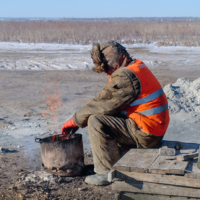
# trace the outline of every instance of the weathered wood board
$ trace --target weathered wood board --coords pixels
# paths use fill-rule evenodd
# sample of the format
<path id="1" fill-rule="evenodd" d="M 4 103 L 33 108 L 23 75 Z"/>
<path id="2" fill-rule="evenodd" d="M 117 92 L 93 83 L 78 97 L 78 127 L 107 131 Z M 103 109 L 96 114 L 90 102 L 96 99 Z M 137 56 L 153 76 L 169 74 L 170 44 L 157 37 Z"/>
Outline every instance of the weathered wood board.
<path id="1" fill-rule="evenodd" d="M 118 170 L 132 172 L 150 173 L 163 174 L 176 174 L 183 175 L 188 164 L 188 161 L 170 160 L 172 158 L 168 156 L 163 156 L 159 155 L 158 149 L 130 149 L 113 167 L 113 169 Z"/>
<path id="2" fill-rule="evenodd" d="M 152 183 L 145 182 L 139 181 L 126 182 L 124 181 L 115 181 L 112 185 L 112 190 L 123 191 L 139 193 L 155 194 L 173 196 L 178 196 L 187 197 L 200 198 L 200 189 L 198 188 L 180 187 L 181 186 L 168 185 Z"/>
<path id="3" fill-rule="evenodd" d="M 184 161 L 174 159 L 177 157 L 159 155 L 158 149 L 132 149 L 126 154 L 113 166 L 113 170 L 111 174 L 110 179 L 115 178 L 119 178 L 112 185 L 113 190 L 130 192 L 135 193 L 141 193 L 161 195 L 177 196 L 183 199 L 187 197 L 194 198 L 200 198 L 200 169 L 197 168 L 197 157 L 192 160 Z M 181 150 L 177 151 L 177 155 L 197 152 L 199 148 L 199 144 L 183 143 L 182 142 L 183 146 Z M 163 146 L 164 147 L 174 148 L 176 142 L 170 141 L 164 141 Z M 119 181 L 120 179 L 126 181 Z"/>
<path id="4" fill-rule="evenodd" d="M 172 157 L 164 156 L 159 156 L 151 166 L 150 165 L 149 171 L 150 173 L 161 174 L 177 174 L 184 175 L 185 170 L 188 164 L 188 161 L 171 160 L 167 160 Z"/>
<path id="5" fill-rule="evenodd" d="M 188 200 L 188 197 L 180 197 L 172 196 L 174 197 L 170 196 L 162 195 L 144 194 L 141 194 L 129 192 L 121 192 L 120 195 L 120 200 L 132 200 L 130 199 L 135 200 L 170 200 L 168 199 L 173 200 Z M 195 200 L 200 198 L 190 198 L 190 200 Z"/>
<path id="6" fill-rule="evenodd" d="M 191 187 L 200 188 L 200 179 L 198 179 L 188 178 L 184 176 L 168 175 L 153 174 L 147 173 L 130 172 L 118 171 L 116 169 L 115 174 L 115 178 L 119 178 L 130 182 L 136 181 L 134 180 L 140 181 L 152 183 L 156 183 L 170 185 L 182 186 Z"/>
<path id="7" fill-rule="evenodd" d="M 156 160 L 159 155 L 159 153 L 158 149 L 130 149 L 129 152 L 126 153 L 113 167 L 113 169 L 127 171 L 144 172 L 148 172 L 149 167 L 150 167 L 155 160 Z"/>

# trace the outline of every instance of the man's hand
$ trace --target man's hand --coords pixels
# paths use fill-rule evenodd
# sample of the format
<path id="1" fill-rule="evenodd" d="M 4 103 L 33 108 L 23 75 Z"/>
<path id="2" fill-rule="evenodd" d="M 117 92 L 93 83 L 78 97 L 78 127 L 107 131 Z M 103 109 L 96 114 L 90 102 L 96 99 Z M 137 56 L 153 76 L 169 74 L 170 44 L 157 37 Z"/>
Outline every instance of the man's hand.
<path id="1" fill-rule="evenodd" d="M 76 132 L 79 128 L 75 123 L 72 117 L 70 120 L 66 121 L 63 125 L 61 129 L 61 134 L 70 134 L 71 133 L 72 134 Z"/>

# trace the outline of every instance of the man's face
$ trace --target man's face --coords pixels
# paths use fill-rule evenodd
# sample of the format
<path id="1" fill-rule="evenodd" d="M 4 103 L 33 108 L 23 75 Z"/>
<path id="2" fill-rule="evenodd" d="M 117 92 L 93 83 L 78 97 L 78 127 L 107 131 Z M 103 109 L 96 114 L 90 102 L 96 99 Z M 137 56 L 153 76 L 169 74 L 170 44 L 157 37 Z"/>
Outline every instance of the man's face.
<path id="1" fill-rule="evenodd" d="M 116 52 L 112 49 L 112 46 L 110 46 L 108 47 L 101 52 L 104 54 L 104 55 L 107 61 L 112 60 L 116 55 L 115 56 Z M 110 75 L 119 68 L 119 65 L 117 63 L 113 66 L 114 65 L 110 66 L 108 63 L 110 62 L 107 63 L 107 67 L 106 71 L 103 71 L 107 74 Z"/>
<path id="2" fill-rule="evenodd" d="M 117 69 L 121 66 L 117 65 L 114 67 L 108 66 L 109 68 L 108 67 L 108 72 L 104 72 L 107 73 L 105 74 L 112 75 L 113 72 L 117 70 Z"/>

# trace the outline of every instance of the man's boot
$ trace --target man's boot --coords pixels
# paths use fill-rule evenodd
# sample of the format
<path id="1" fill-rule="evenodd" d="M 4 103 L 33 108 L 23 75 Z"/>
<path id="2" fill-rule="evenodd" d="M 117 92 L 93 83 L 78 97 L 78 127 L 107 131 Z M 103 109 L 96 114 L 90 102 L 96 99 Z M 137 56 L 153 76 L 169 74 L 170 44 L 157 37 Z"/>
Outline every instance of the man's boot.
<path id="1" fill-rule="evenodd" d="M 104 173 L 106 174 L 99 174 L 91 175 L 86 177 L 85 182 L 89 184 L 101 186 L 110 184 L 110 182 L 108 182 L 108 173 Z"/>

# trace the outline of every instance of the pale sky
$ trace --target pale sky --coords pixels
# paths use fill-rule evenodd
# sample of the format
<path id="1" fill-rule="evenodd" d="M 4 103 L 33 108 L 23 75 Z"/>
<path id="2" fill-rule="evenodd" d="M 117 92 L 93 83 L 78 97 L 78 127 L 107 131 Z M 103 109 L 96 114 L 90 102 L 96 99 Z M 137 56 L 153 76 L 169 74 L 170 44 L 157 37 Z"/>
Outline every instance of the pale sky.
<path id="1" fill-rule="evenodd" d="M 200 0 L 99 0 L 35 0 L 0 0 L 0 17 L 34 17 L 67 18 L 91 18 L 122 17 L 200 17 Z"/>

